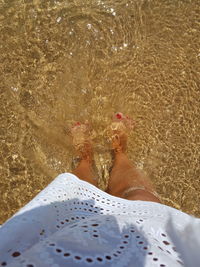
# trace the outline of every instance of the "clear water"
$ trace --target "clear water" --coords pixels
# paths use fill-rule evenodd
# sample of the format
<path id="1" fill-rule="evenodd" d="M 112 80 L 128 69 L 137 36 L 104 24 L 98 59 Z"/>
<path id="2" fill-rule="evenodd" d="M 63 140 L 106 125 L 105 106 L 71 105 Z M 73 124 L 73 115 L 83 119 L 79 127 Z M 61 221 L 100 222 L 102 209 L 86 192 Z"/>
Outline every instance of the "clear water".
<path id="1" fill-rule="evenodd" d="M 113 165 L 104 129 L 109 125 L 111 115 L 115 112 L 120 111 L 133 117 L 137 122 L 137 126 L 130 136 L 128 153 L 132 161 L 147 173 L 153 181 L 164 203 L 180 209 L 193 215 L 200 216 L 200 96 L 200 8 L 199 1 L 143 0 L 138 1 L 120 0 L 103 1 L 99 0 L 44 0 L 0 0 L 0 73 L 1 77 L 0 94 L 1 111 L 0 148 L 0 188 L 1 192 L 0 209 L 1 222 L 4 221 L 32 198 L 56 176 L 62 172 L 70 171 L 73 166 L 73 152 L 67 132 L 68 126 L 74 121 L 87 119 L 92 123 L 95 133 L 95 160 L 101 189 L 105 189 L 109 168 Z"/>

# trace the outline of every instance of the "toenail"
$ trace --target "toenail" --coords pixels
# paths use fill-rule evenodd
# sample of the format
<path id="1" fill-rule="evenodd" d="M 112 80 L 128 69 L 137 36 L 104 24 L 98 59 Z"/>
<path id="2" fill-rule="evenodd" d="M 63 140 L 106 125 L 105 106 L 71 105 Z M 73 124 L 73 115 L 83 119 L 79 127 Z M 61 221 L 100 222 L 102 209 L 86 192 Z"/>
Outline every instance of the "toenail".
<path id="1" fill-rule="evenodd" d="M 116 116 L 119 120 L 120 119 L 122 118 L 122 115 L 119 113 L 117 113 Z"/>
<path id="2" fill-rule="evenodd" d="M 76 122 L 74 126 L 78 126 L 82 124 L 80 122 Z"/>

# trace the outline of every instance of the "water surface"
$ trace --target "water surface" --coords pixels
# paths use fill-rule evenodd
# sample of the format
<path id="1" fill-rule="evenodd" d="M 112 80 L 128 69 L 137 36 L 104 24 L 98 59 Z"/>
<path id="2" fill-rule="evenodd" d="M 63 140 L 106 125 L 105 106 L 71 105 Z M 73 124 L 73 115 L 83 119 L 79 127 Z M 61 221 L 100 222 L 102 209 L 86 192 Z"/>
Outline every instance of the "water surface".
<path id="1" fill-rule="evenodd" d="M 104 131 L 110 121 L 111 114 L 120 111 L 133 117 L 137 122 L 137 126 L 131 134 L 128 153 L 132 161 L 149 175 L 161 196 L 164 203 L 200 217 L 200 136 L 200 90 L 199 86 L 200 68 L 200 6 L 198 0 L 186 1 L 155 0 L 121 1 L 111 0 L 107 1 L 95 0 L 45 0 L 0 0 L 0 67 L 1 83 L 0 87 L 1 103 L 0 155 L 1 169 L 0 188 L 1 192 L 0 211 L 1 222 L 4 221 L 32 198 L 61 172 L 71 171 L 73 164 L 73 152 L 67 132 L 68 126 L 75 120 L 82 121 L 87 118 L 92 123 L 95 133 L 95 159 L 101 188 L 105 190 L 109 168 L 113 165 Z"/>

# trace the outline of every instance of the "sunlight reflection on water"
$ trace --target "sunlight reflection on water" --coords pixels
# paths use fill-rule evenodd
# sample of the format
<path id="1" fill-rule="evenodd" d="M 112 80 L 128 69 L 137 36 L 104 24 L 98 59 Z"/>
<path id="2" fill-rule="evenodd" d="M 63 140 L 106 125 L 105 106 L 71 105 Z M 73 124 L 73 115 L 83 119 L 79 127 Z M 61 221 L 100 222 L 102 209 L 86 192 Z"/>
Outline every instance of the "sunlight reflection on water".
<path id="1" fill-rule="evenodd" d="M 94 128 L 95 159 L 101 188 L 105 189 L 109 168 L 113 165 L 105 135 L 105 128 L 110 123 L 112 114 L 120 110 L 136 119 L 137 125 L 130 137 L 129 148 L 129 156 L 137 166 L 145 171 L 152 179 L 165 204 L 171 205 L 194 215 L 200 215 L 199 206 L 200 202 L 199 193 L 200 125 L 199 58 L 200 36 L 199 31 L 200 7 L 198 1 L 120 1 L 111 1 L 89 0 L 85 2 L 77 0 L 67 1 L 3 1 L 0 11 L 1 27 L 1 90 L 1 172 L 1 214 L 2 222 L 28 201 L 57 175 L 62 172 L 70 171 L 73 165 L 73 151 L 66 133 L 67 128 L 72 121 L 88 119 Z"/>

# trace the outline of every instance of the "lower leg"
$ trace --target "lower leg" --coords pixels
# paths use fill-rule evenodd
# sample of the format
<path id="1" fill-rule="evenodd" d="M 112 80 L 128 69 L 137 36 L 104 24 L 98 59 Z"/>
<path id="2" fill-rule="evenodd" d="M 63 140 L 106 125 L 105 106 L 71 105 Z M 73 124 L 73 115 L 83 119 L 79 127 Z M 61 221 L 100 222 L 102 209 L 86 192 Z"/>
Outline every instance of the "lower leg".
<path id="1" fill-rule="evenodd" d="M 109 181 L 108 188 L 107 192 L 113 195 L 131 200 L 142 200 L 149 201 L 160 202 L 159 198 L 153 194 L 155 191 L 151 182 L 149 178 L 136 169 L 128 158 L 125 153 L 121 152 L 117 152 L 115 155 L 115 159 L 114 164 Z"/>
<path id="2" fill-rule="evenodd" d="M 80 179 L 90 183 L 96 186 L 97 186 L 97 182 L 94 178 L 95 176 L 92 168 L 92 164 L 89 160 L 85 159 L 81 159 L 79 165 L 71 172 L 75 175 Z"/>
<path id="3" fill-rule="evenodd" d="M 90 127 L 88 123 L 88 122 L 83 123 L 77 122 L 71 129 L 72 142 L 74 146 L 77 155 L 79 155 L 80 160 L 79 165 L 71 172 L 74 174 L 80 179 L 90 183 L 96 186 L 97 186 L 97 180 L 94 179 L 95 175 L 92 167 L 93 157 L 93 152 L 92 143 L 90 135 Z"/>

